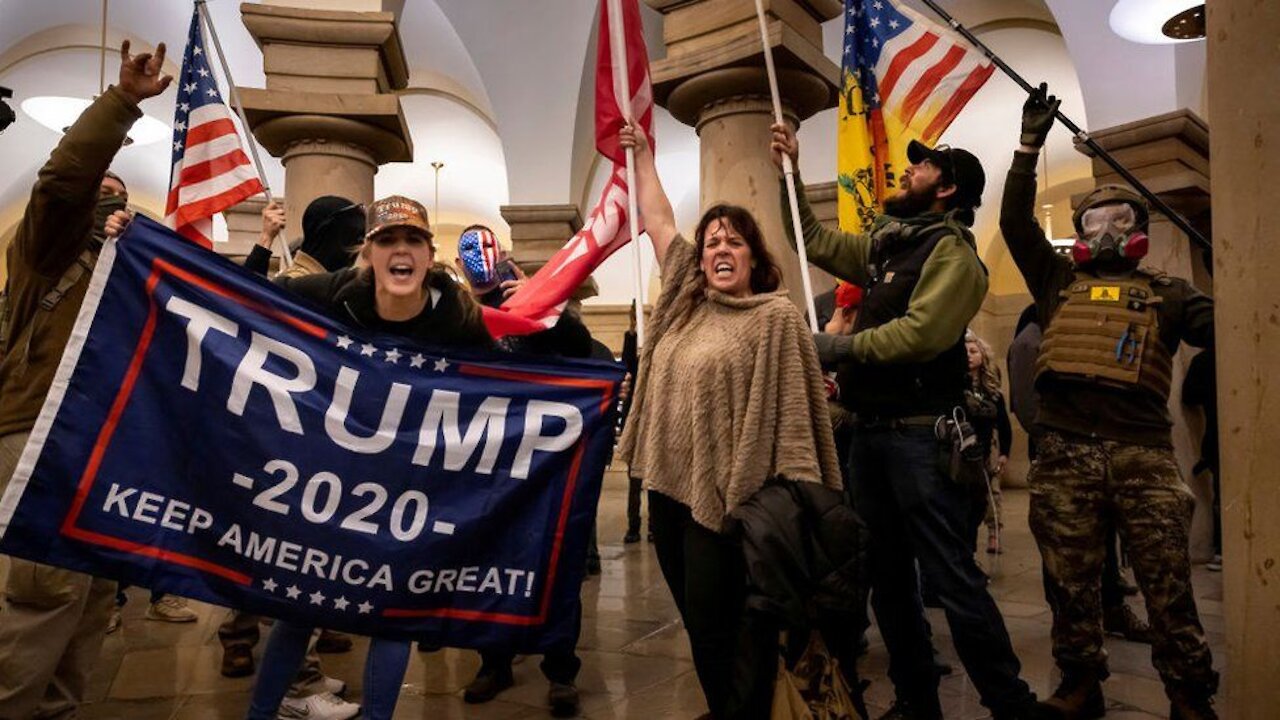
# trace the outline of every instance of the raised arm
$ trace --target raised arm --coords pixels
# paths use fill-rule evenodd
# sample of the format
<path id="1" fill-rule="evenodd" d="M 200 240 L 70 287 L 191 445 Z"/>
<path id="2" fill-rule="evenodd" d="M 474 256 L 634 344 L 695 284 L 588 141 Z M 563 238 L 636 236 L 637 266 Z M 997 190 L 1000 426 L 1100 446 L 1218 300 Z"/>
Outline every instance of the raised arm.
<path id="1" fill-rule="evenodd" d="M 638 211 L 644 222 L 644 229 L 651 239 L 659 267 L 663 266 L 667 250 L 677 233 L 677 228 L 673 208 L 662 186 L 656 170 L 653 153 L 644 133 L 631 124 L 626 124 L 620 132 L 621 146 L 634 148 L 636 181 L 637 187 L 633 189 L 636 194 Z"/>
<path id="2" fill-rule="evenodd" d="M 1043 293 L 1056 291 L 1054 281 L 1068 261 L 1057 254 L 1035 218 L 1036 168 L 1040 151 L 1052 126 L 1059 101 L 1053 96 L 1046 95 L 1047 87 L 1043 85 L 1031 94 L 1023 108 L 1023 125 L 1019 148 L 1016 152 L 1006 180 L 1000 215 L 1000 228 L 1010 253 L 1025 280 L 1032 295 L 1039 301 Z"/>
<path id="3" fill-rule="evenodd" d="M 870 234 L 846 233 L 829 229 L 819 222 L 809 204 L 798 171 L 795 176 L 798 205 L 804 242 L 808 260 L 812 264 L 842 279 L 864 287 L 869 283 L 867 268 L 871 245 Z M 798 168 L 799 146 L 793 130 L 786 123 L 772 125 L 771 153 L 776 167 L 781 171 L 783 166 L 783 153 L 791 156 L 793 167 Z M 789 200 L 783 176 L 779 189 L 786 236 L 793 249 L 797 246 L 791 219 Z"/>

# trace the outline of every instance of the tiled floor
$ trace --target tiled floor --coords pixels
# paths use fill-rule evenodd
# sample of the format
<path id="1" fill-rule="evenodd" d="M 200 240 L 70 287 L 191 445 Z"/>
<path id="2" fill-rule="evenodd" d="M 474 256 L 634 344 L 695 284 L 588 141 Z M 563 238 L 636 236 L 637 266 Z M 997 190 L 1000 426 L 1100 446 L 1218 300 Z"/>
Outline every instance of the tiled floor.
<path id="1" fill-rule="evenodd" d="M 692 666 L 687 641 L 649 544 L 623 546 L 620 541 L 624 529 L 625 478 L 612 472 L 607 479 L 600 515 L 600 538 L 605 572 L 584 585 L 584 623 L 580 647 L 584 663 L 580 678 L 583 716 L 590 718 L 694 718 L 706 710 Z M 143 619 L 147 593 L 134 589 L 121 631 L 108 638 L 83 716 L 90 720 L 226 720 L 242 718 L 253 679 L 229 680 L 218 675 L 220 649 L 215 632 L 224 610 L 198 605 L 200 621 L 185 625 L 168 625 Z M 516 664 L 517 685 L 486 706 L 467 706 L 460 694 L 479 664 L 474 652 L 448 649 L 434 654 L 414 654 L 397 710 L 397 718 L 462 718 L 495 719 L 549 717 L 544 705 L 547 686 L 533 659 Z M 1027 497 L 1024 491 L 1006 492 L 1006 553 L 994 561 L 992 590 L 1003 611 L 1027 680 L 1042 694 L 1052 690 L 1054 680 L 1048 640 L 1050 616 L 1042 596 L 1038 556 L 1026 525 Z M 1146 646 L 1108 639 L 1112 676 L 1106 685 L 1110 719 L 1165 718 L 1169 709 Z M 941 613 L 929 611 L 941 651 L 957 667 L 957 673 L 943 681 L 942 692 L 947 718 L 957 720 L 988 717 L 955 657 Z M 1201 612 L 1220 670 L 1224 656 L 1220 576 L 1197 568 L 1195 577 Z M 883 711 L 893 696 L 884 674 L 888 657 L 873 629 L 870 652 L 863 662 L 863 673 L 873 681 L 868 697 L 874 711 Z M 349 682 L 352 698 L 358 698 L 364 646 L 360 642 L 351 654 L 323 656 L 326 672 Z"/>

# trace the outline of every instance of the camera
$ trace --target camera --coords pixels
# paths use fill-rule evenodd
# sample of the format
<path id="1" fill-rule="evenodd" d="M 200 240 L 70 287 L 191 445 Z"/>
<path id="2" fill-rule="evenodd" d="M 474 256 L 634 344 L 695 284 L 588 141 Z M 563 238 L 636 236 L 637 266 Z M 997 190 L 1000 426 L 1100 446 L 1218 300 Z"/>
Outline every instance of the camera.
<path id="1" fill-rule="evenodd" d="M 14 110 L 4 101 L 12 97 L 13 93 L 11 89 L 0 86 L 0 132 L 2 132 L 16 120 L 16 115 Z"/>

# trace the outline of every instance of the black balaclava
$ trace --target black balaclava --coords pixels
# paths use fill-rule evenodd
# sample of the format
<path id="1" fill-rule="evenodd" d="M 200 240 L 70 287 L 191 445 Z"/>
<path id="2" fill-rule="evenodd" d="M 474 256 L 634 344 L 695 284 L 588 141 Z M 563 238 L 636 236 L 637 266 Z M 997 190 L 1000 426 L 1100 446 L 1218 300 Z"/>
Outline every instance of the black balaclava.
<path id="1" fill-rule="evenodd" d="M 94 223 L 91 230 L 93 238 L 99 245 L 106 240 L 105 223 L 114 212 L 127 209 L 127 201 L 123 197 L 116 195 L 101 195 L 98 200 L 95 209 Z"/>
<path id="2" fill-rule="evenodd" d="M 304 239 L 300 249 L 319 262 L 327 271 L 331 272 L 349 267 L 355 259 L 357 251 L 364 237 L 365 219 L 363 208 L 342 197 L 332 196 L 322 196 L 312 201 L 305 210 L 302 222 Z"/>

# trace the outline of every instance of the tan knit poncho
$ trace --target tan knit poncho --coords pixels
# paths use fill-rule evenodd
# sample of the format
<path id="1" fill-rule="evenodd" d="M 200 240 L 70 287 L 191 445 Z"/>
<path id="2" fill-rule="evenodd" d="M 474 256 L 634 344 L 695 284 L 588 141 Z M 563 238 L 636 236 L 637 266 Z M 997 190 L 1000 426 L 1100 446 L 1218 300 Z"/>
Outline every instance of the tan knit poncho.
<path id="1" fill-rule="evenodd" d="M 809 328 L 784 291 L 736 298 L 706 288 L 694 246 L 677 236 L 668 250 L 662 270 L 663 286 L 642 355 L 631 413 L 621 440 L 620 456 L 646 487 L 687 505 L 696 523 L 721 532 L 729 512 L 752 496 L 769 479 L 780 476 L 790 480 L 820 482 L 838 489 L 841 483 L 822 375 Z"/>

